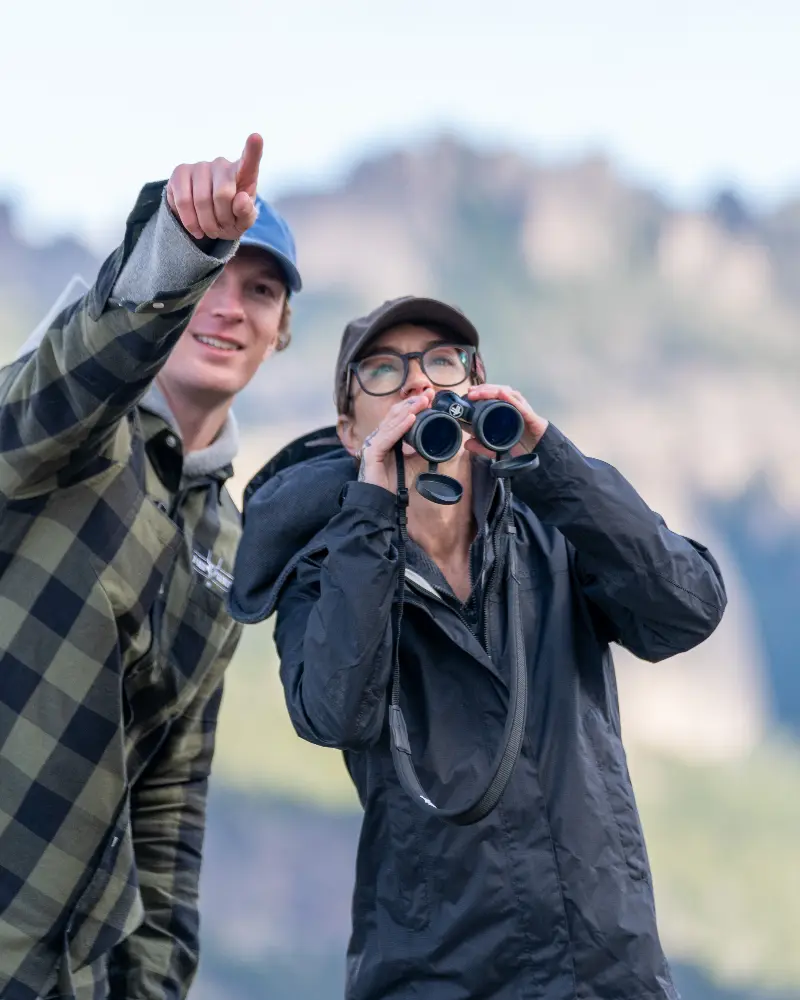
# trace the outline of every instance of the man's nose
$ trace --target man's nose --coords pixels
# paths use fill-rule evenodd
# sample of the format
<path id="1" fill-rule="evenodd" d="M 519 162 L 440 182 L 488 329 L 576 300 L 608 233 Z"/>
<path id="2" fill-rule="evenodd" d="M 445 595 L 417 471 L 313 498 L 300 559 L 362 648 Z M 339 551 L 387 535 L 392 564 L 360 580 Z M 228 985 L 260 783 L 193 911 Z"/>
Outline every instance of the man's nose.
<path id="1" fill-rule="evenodd" d="M 426 389 L 433 388 L 433 384 L 422 368 L 421 359 L 417 358 L 412 358 L 409 362 L 408 376 L 402 390 L 404 398 L 414 395 L 418 395 Z"/>
<path id="2" fill-rule="evenodd" d="M 244 319 L 244 309 L 242 292 L 235 281 L 225 281 L 223 274 L 206 294 L 211 311 L 215 316 L 231 321 Z"/>

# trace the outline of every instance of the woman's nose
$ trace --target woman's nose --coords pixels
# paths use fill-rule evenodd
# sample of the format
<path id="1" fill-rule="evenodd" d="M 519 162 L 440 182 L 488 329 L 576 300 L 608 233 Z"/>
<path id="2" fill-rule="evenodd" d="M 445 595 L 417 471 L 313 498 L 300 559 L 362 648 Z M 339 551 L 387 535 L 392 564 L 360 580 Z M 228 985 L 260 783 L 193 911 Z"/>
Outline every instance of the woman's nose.
<path id="1" fill-rule="evenodd" d="M 421 364 L 421 359 L 416 358 L 412 358 L 409 363 L 409 369 L 407 378 L 402 390 L 405 397 L 419 394 L 426 389 L 433 388 L 433 384 L 423 370 Z"/>

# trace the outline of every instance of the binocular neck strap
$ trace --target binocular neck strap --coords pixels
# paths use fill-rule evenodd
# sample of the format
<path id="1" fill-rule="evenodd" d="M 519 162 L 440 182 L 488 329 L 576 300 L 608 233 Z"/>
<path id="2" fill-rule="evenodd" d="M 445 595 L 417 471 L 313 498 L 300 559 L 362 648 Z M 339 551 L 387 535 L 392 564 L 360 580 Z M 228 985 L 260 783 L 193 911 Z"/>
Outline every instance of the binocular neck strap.
<path id="1" fill-rule="evenodd" d="M 527 715 L 527 668 L 521 619 L 517 567 L 516 529 L 513 520 L 510 479 L 506 479 L 506 494 L 501 523 L 507 538 L 508 565 L 506 575 L 508 588 L 510 625 L 513 651 L 508 709 L 501 746 L 490 769 L 490 776 L 482 792 L 467 807 L 456 809 L 439 809 L 422 789 L 413 764 L 407 729 L 400 704 L 400 631 L 403 615 L 406 561 L 408 490 L 405 485 L 405 471 L 401 442 L 395 448 L 397 472 L 397 496 L 399 531 L 398 554 L 398 591 L 395 605 L 394 658 L 389 720 L 392 757 L 398 778 L 405 791 L 422 810 L 454 825 L 465 826 L 476 823 L 487 816 L 495 808 L 507 786 L 521 751 Z"/>

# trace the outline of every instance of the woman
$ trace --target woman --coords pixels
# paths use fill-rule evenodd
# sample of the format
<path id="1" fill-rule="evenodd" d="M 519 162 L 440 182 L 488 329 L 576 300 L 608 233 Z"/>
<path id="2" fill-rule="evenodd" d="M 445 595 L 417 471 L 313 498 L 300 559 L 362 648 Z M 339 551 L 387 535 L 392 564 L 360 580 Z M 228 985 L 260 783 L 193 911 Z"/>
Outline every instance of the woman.
<path id="1" fill-rule="evenodd" d="M 347 1000 L 490 998 L 494 1000 L 662 1000 L 677 996 L 658 938 L 649 866 L 623 750 L 610 642 L 618 642 L 643 659 L 658 661 L 702 643 L 719 623 L 727 600 L 719 569 L 705 547 L 673 533 L 612 467 L 585 457 L 513 389 L 485 384 L 476 329 L 459 311 L 432 300 L 408 298 L 388 303 L 346 328 L 337 366 L 338 444 L 316 434 L 295 443 L 265 467 L 248 490 L 232 603 L 235 618 L 254 622 L 278 610 L 275 634 L 289 712 L 298 735 L 319 745 L 342 749 L 364 810 L 356 874 L 347 986 Z M 516 453 L 535 452 L 539 460 L 513 476 L 512 535 L 503 533 L 506 489 L 491 473 L 492 455 L 467 435 L 457 455 L 438 470 L 459 481 L 464 495 L 456 505 L 433 504 L 412 487 L 426 463 L 403 443 L 408 499 L 404 610 L 399 635 L 400 700 L 411 753 L 427 801 L 414 801 L 397 779 L 387 713 L 393 670 L 393 625 L 400 568 L 395 447 L 445 386 L 472 401 L 495 398 L 512 403 L 524 417 L 525 433 Z M 476 798 L 502 745 L 517 644 L 508 632 L 510 546 L 514 546 L 529 696 L 521 752 L 496 809 L 470 826 L 446 822 L 431 806 L 455 812 Z"/>

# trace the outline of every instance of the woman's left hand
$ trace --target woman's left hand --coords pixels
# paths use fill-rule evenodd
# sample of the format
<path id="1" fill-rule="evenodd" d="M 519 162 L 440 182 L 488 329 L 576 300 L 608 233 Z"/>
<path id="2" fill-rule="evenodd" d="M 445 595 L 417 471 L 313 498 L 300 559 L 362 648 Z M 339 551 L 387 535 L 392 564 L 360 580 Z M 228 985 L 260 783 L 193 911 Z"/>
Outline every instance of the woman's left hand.
<path id="1" fill-rule="evenodd" d="M 525 430 L 519 443 L 511 449 L 511 455 L 516 456 L 531 452 L 538 444 L 547 429 L 549 422 L 537 414 L 520 392 L 508 386 L 501 386 L 490 384 L 472 385 L 465 395 L 471 402 L 482 400 L 496 399 L 511 403 L 521 414 L 525 424 Z M 476 439 L 472 438 L 465 443 L 465 449 L 473 453 L 491 458 L 495 458 L 495 453 L 484 448 Z"/>

